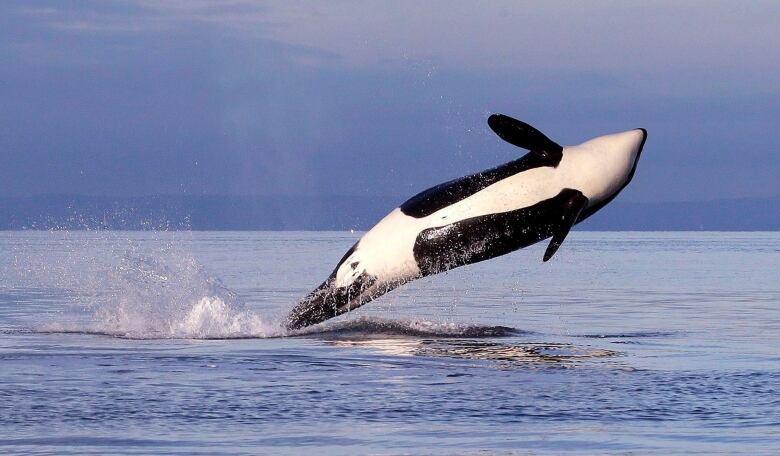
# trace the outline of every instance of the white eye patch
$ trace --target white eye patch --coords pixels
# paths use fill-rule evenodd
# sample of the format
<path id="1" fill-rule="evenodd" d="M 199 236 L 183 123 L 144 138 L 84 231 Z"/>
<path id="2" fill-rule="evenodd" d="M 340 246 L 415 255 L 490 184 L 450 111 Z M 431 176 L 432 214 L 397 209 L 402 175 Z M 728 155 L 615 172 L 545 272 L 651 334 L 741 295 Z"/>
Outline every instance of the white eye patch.
<path id="1" fill-rule="evenodd" d="M 335 282 L 335 287 L 345 287 L 351 285 L 355 280 L 359 276 L 365 271 L 365 268 L 361 261 L 359 252 L 355 252 L 341 264 L 337 271 Z"/>

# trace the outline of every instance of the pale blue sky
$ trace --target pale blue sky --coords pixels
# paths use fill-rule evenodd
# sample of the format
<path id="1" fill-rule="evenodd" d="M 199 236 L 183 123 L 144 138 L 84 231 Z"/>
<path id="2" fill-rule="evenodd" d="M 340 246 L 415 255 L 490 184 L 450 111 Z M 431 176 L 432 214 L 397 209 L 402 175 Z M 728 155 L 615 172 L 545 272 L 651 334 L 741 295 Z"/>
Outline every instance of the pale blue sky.
<path id="1" fill-rule="evenodd" d="M 491 112 L 501 112 L 530 122 L 559 143 L 576 144 L 593 136 L 636 127 L 647 127 L 650 136 L 634 182 L 621 198 L 626 201 L 693 200 L 780 195 L 780 41 L 780 2 L 351 2 L 307 2 L 102 0 L 71 2 L 3 1 L 0 9 L 0 195 L 65 194 L 112 195 L 189 194 L 409 195 L 439 182 L 507 161 L 523 153 L 493 136 L 484 122 Z"/>

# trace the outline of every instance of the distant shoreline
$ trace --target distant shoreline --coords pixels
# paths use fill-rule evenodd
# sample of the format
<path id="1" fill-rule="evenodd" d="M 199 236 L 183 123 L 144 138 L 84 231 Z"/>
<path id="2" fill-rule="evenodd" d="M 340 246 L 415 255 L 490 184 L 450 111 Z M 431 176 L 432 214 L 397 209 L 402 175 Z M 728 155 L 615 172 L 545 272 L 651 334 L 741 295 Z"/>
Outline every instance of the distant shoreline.
<path id="1" fill-rule="evenodd" d="M 36 232 L 41 233 L 49 232 L 53 233 L 60 232 L 90 232 L 94 233 L 105 232 L 109 233 L 132 232 L 142 233 L 147 232 L 151 233 L 155 232 L 159 233 L 163 232 L 178 233 L 192 232 L 199 233 L 213 233 L 217 232 L 224 233 L 293 233 L 297 232 L 304 233 L 347 233 L 364 234 L 368 229 L 355 230 L 351 229 L 200 229 L 178 228 L 174 229 L 164 228 L 133 229 L 75 228 L 69 227 L 65 228 L 59 227 L 45 228 L 28 227 L 24 228 L 0 228 L 0 233 Z M 747 229 L 743 230 L 711 229 L 597 229 L 589 228 L 577 226 L 571 231 L 594 233 L 779 233 L 780 229 Z"/>
<path id="2" fill-rule="evenodd" d="M 191 231 L 362 231 L 369 228 L 400 203 L 399 198 L 350 196 L 306 197 L 286 196 L 264 197 L 242 196 L 159 196 L 135 197 L 57 196 L 0 197 L 0 230 L 40 230 Z M 616 201 L 577 227 L 580 231 L 780 231 L 780 196 L 721 201 L 636 203 Z"/>

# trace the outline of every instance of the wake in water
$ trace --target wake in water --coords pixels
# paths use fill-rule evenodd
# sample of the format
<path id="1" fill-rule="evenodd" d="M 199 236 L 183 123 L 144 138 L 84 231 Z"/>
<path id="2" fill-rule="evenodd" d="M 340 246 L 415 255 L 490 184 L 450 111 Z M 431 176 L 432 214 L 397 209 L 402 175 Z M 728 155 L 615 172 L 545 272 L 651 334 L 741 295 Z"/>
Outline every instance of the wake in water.
<path id="1" fill-rule="evenodd" d="M 212 340 L 243 339 L 261 339 L 285 337 L 313 337 L 328 340 L 351 341 L 386 340 L 389 336 L 404 339 L 466 339 L 497 338 L 533 334 L 507 327 L 472 324 L 460 324 L 414 319 L 395 320 L 372 317 L 360 317 L 353 320 L 326 323 L 310 327 L 300 331 L 288 331 L 279 323 L 266 323 L 260 315 L 247 311 L 237 311 L 228 307 L 220 300 L 216 305 L 204 298 L 193 309 L 189 317 L 180 322 L 175 322 L 163 329 L 130 330 L 124 325 L 107 325 L 103 323 L 77 324 L 67 324 L 55 323 L 42 325 L 34 330 L 13 330 L 14 333 L 22 332 L 52 334 L 74 334 L 97 335 L 131 339 L 189 339 Z"/>
<path id="2" fill-rule="evenodd" d="M 434 322 L 425 320 L 411 319 L 397 320 L 369 317 L 359 317 L 352 320 L 325 323 L 303 329 L 294 333 L 294 335 L 315 335 L 322 338 L 378 337 L 393 336 L 446 338 L 479 338 L 506 337 L 531 333 L 504 326 L 492 326 L 446 322 Z"/>

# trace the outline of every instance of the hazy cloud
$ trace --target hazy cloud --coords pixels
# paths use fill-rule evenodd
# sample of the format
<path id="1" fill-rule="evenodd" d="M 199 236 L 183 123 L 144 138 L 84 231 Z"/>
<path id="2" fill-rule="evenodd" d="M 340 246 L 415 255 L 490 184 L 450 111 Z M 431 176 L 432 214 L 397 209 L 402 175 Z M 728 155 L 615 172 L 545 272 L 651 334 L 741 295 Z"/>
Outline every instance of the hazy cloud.
<path id="1" fill-rule="evenodd" d="M 625 198 L 646 201 L 778 194 L 780 101 L 780 64 L 775 47 L 780 21 L 778 2 L 451 2 L 227 2 L 130 0 L 114 2 L 2 2 L 0 13 L 0 194 L 251 194 L 406 195 L 440 181 L 505 161 L 522 152 L 498 141 L 484 126 L 487 114 L 498 111 L 526 119 L 563 143 L 576 143 L 600 134 L 644 125 L 651 135 L 637 178 Z"/>

